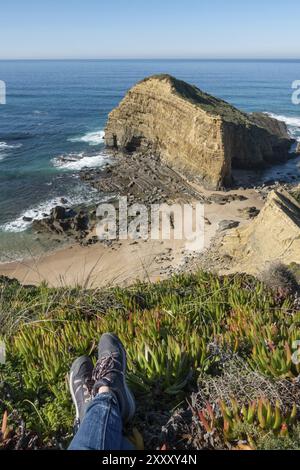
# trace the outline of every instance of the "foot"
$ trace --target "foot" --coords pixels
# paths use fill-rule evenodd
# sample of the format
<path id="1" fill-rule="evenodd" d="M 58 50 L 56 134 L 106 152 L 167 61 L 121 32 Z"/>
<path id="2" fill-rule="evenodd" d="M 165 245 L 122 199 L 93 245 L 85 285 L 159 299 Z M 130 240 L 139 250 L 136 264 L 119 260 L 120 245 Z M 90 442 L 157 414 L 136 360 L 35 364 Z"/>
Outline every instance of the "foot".
<path id="1" fill-rule="evenodd" d="M 72 399 L 74 403 L 76 411 L 75 428 L 76 432 L 82 422 L 86 412 L 87 407 L 92 397 L 92 389 L 93 385 L 92 378 L 93 368 L 93 364 L 90 358 L 86 356 L 83 356 L 77 359 L 76 359 L 71 368 L 70 372 L 69 383 Z"/>
<path id="2" fill-rule="evenodd" d="M 93 374 L 93 378 L 95 382 L 93 390 L 93 395 L 96 395 L 102 387 L 108 387 L 115 395 L 119 404 L 122 417 L 125 423 L 130 421 L 133 417 L 135 413 L 135 401 L 133 396 L 126 383 L 126 379 L 125 379 L 127 364 L 125 350 L 120 340 L 114 335 L 110 333 L 103 335 L 100 340 L 98 350 L 98 361 Z"/>

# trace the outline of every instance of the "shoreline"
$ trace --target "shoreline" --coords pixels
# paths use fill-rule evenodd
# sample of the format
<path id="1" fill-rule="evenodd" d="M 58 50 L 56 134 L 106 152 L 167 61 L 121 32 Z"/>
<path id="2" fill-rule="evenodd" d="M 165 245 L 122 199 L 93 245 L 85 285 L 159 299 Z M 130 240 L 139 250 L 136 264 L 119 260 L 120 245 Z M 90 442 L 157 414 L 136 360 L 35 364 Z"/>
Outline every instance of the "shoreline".
<path id="1" fill-rule="evenodd" d="M 282 185 L 294 187 L 297 183 L 292 174 L 292 168 L 296 168 L 300 161 L 300 157 L 292 158 L 284 164 L 270 166 L 268 173 L 247 170 L 235 172 L 233 188 L 220 191 L 205 189 L 200 182 L 188 179 L 178 172 L 166 166 L 153 156 L 135 154 L 130 159 L 123 155 L 117 154 L 111 165 L 106 165 L 102 168 L 81 170 L 81 181 L 98 193 L 107 194 L 107 200 L 116 200 L 116 194 L 128 196 L 128 206 L 138 202 L 148 205 L 160 203 L 203 203 L 205 211 L 205 249 L 201 252 L 185 252 L 185 240 L 151 241 L 115 241 L 107 244 L 92 240 L 95 233 L 95 226 L 91 225 L 81 238 L 81 232 L 64 232 L 60 234 L 45 231 L 36 238 L 46 236 L 51 241 L 61 237 L 56 246 L 39 255 L 27 257 L 21 260 L 0 263 L 0 275 L 16 279 L 23 284 L 38 285 L 45 281 L 50 287 L 74 286 L 99 287 L 110 285 L 128 286 L 138 280 L 154 282 L 167 278 L 172 274 L 200 267 L 223 274 L 232 272 L 229 265 L 217 262 L 222 235 L 228 234 L 230 227 L 220 231 L 221 222 L 236 222 L 241 228 L 252 222 L 253 218 L 247 211 L 252 210 L 260 212 L 270 191 Z M 290 182 L 281 181 L 282 175 L 288 179 L 291 174 Z M 93 206 L 86 206 L 85 210 L 90 212 Z M 95 220 L 90 220 L 95 225 Z"/>
<path id="2" fill-rule="evenodd" d="M 136 241 L 129 240 L 121 241 L 116 240 L 109 246 L 99 242 L 88 246 L 82 246 L 77 243 L 56 250 L 34 258 L 0 264 L 0 274 L 9 278 L 15 278 L 23 284 L 37 285 L 44 281 L 51 287 L 58 287 L 67 286 L 74 287 L 78 285 L 97 288 L 108 285 L 131 285 L 137 280 L 155 282 L 168 277 L 176 272 L 180 272 L 188 259 L 199 257 L 199 252 L 185 252 L 185 240 L 153 241 L 149 239 Z M 219 232 L 219 224 L 223 221 L 237 221 L 242 227 L 251 221 L 242 212 L 248 208 L 256 207 L 258 211 L 264 206 L 264 198 L 258 190 L 252 189 L 229 190 L 220 192 L 206 190 L 197 186 L 195 189 L 200 192 L 203 198 L 205 214 L 205 250 L 209 250 L 215 237 Z M 194 197 L 190 202 L 199 202 Z M 201 253 L 205 258 L 205 251 Z M 212 203 L 211 198 L 216 200 Z M 229 200 L 233 196 L 233 200 Z"/>

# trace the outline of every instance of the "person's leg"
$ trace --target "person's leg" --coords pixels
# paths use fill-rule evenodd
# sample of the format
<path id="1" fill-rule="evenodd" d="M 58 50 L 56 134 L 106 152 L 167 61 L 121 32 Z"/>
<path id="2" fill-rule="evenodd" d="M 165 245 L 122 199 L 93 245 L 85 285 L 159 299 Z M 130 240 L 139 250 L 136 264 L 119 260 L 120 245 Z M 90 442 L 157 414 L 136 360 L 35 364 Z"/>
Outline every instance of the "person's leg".
<path id="1" fill-rule="evenodd" d="M 121 445 L 121 450 L 124 451 L 135 451 L 137 450 L 131 442 L 125 437 L 123 437 Z"/>
<path id="2" fill-rule="evenodd" d="M 93 364 L 91 360 L 88 356 L 81 356 L 73 362 L 70 372 L 69 379 L 69 384 L 71 395 L 75 408 L 76 413 L 74 425 L 74 432 L 77 432 L 84 418 L 87 408 L 91 401 L 92 397 L 92 389 L 94 384 L 92 380 L 93 368 Z"/>
<path id="3" fill-rule="evenodd" d="M 122 436 L 122 424 L 131 420 L 135 412 L 135 400 L 126 383 L 125 377 L 127 368 L 126 353 L 120 340 L 114 334 L 105 334 L 100 339 L 98 351 L 98 361 L 92 376 L 91 367 L 91 360 L 85 356 L 75 361 L 71 369 L 70 380 L 71 395 L 75 405 L 77 432 L 69 448 L 71 450 L 119 450 L 123 449 L 134 450 Z M 95 383 L 91 391 L 91 382 Z"/>
<path id="4" fill-rule="evenodd" d="M 127 361 L 126 352 L 119 338 L 113 334 L 108 333 L 101 336 L 98 348 L 98 361 L 93 373 L 93 379 L 95 383 L 93 389 L 93 394 L 96 395 L 102 388 L 107 388 L 115 394 L 118 402 L 123 423 L 129 422 L 133 417 L 135 413 L 135 400 L 126 382 Z"/>
<path id="5" fill-rule="evenodd" d="M 110 392 L 108 393 L 102 393 L 97 395 L 88 408 L 86 414 L 80 427 L 69 448 L 69 450 L 121 450 L 123 441 L 122 430 L 122 421 L 118 403 L 114 394 Z"/>

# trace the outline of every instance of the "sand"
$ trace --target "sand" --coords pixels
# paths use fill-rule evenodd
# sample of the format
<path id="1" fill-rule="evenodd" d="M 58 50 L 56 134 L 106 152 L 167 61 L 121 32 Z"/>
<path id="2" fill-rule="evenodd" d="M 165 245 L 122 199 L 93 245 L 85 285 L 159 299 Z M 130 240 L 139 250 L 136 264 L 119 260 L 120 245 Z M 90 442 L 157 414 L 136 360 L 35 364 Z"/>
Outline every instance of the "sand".
<path id="1" fill-rule="evenodd" d="M 98 287 L 118 285 L 130 285 L 137 280 L 154 282 L 166 278 L 181 267 L 190 253 L 186 251 L 186 245 L 184 240 L 169 240 L 165 241 L 141 240 L 134 242 L 128 240 L 115 242 L 112 247 L 108 247 L 101 243 L 85 247 L 78 245 L 72 245 L 51 253 L 46 253 L 42 256 L 21 261 L 12 262 L 0 265 L 0 274 L 12 278 L 18 279 L 22 284 L 37 285 L 44 281 L 51 287 L 72 286 Z M 218 230 L 220 222 L 224 220 L 236 220 L 243 226 L 250 222 L 239 210 L 254 206 L 261 210 L 264 203 L 258 191 L 252 189 L 228 191 L 224 193 L 220 192 L 216 194 L 227 196 L 233 194 L 239 194 L 248 198 L 244 201 L 236 200 L 223 205 L 216 203 L 204 204 L 205 216 L 208 221 L 205 225 L 205 249 L 209 248 Z M 202 194 L 207 197 L 214 193 L 201 189 Z"/>

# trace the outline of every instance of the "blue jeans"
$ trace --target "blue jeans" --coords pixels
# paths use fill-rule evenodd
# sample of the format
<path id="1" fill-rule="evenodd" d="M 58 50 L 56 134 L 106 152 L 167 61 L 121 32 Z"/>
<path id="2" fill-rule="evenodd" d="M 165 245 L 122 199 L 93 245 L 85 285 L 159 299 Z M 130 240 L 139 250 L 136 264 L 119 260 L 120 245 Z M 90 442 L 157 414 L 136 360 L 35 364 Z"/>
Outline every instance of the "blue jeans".
<path id="1" fill-rule="evenodd" d="M 70 445 L 68 450 L 109 450 L 113 451 L 118 450 L 134 450 L 134 448 L 123 436 L 122 432 L 123 426 L 118 401 L 113 393 L 104 393 L 96 396 L 94 400 L 90 403 L 85 416 L 78 431 Z"/>

